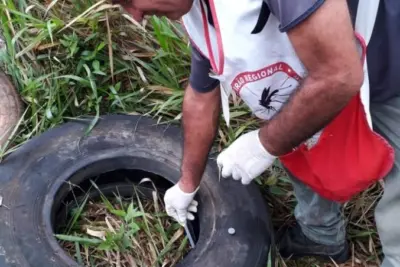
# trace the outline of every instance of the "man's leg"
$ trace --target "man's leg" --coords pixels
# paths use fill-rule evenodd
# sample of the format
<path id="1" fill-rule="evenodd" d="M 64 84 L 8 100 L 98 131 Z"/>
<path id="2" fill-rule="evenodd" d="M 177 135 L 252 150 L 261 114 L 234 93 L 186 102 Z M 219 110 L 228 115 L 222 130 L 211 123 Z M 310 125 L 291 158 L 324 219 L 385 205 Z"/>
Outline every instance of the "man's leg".
<path id="1" fill-rule="evenodd" d="M 345 242 L 346 230 L 344 218 L 342 215 L 342 206 L 335 202 L 324 199 L 301 182 L 292 176 L 292 183 L 294 187 L 295 193 L 298 203 L 295 209 L 295 217 L 303 232 L 307 237 L 315 242 L 326 245 L 343 245 Z"/>
<path id="2" fill-rule="evenodd" d="M 282 256 L 295 258 L 305 256 L 320 256 L 329 260 L 330 257 L 338 263 L 346 261 L 349 257 L 348 244 L 345 237 L 346 234 L 345 223 L 342 213 L 341 205 L 323 198 L 309 188 L 288 172 L 289 176 L 291 177 L 297 201 L 298 201 L 295 211 L 295 216 L 297 221 L 297 225 L 287 231 L 279 241 L 279 249 Z"/>
<path id="3" fill-rule="evenodd" d="M 392 146 L 395 150 L 395 163 L 394 167 L 385 179 L 385 184 L 384 193 L 375 211 L 376 221 L 379 235 L 382 243 L 385 256 L 382 267 L 389 267 L 400 266 L 400 229 L 399 225 L 400 217 L 400 97 L 389 100 L 382 104 L 372 104 L 371 107 L 372 118 L 375 131 L 382 135 Z"/>

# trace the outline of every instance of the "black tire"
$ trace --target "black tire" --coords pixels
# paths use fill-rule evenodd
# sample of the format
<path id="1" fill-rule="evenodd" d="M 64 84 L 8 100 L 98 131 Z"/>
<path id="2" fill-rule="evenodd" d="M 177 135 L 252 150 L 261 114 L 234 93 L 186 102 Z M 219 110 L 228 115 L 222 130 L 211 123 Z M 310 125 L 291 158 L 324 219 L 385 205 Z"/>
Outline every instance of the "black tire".
<path id="1" fill-rule="evenodd" d="M 157 174 L 175 183 L 179 177 L 179 169 L 182 153 L 182 138 L 179 128 L 171 125 L 158 125 L 152 119 L 136 116 L 113 115 L 101 117 L 97 125 L 87 137 L 83 136 L 91 119 L 70 122 L 49 131 L 31 140 L 7 158 L 0 166 L 0 194 L 3 198 L 3 205 L 0 209 L 0 267 L 16 266 L 21 267 L 78 266 L 62 249 L 54 237 L 51 223 L 54 218 L 52 211 L 53 203 L 58 203 L 66 188 L 65 183 L 70 178 L 72 183 L 78 183 L 88 176 L 122 168 L 129 169 L 139 169 Z M 198 215 L 200 228 L 199 238 L 196 247 L 177 265 L 183 267 L 265 267 L 268 260 L 269 249 L 273 238 L 273 229 L 268 209 L 256 185 L 244 186 L 232 179 L 218 180 L 218 169 L 214 160 L 210 159 L 206 169 L 201 187 L 196 197 L 200 202 Z M 236 230 L 236 235 L 229 235 L 227 230 L 231 227 Z"/>

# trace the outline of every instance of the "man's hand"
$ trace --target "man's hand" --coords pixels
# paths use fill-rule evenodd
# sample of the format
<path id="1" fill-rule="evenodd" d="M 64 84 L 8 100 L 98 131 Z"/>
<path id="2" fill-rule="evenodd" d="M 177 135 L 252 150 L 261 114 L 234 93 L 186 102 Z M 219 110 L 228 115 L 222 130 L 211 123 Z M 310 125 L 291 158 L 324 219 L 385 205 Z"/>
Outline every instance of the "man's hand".
<path id="1" fill-rule="evenodd" d="M 307 70 L 307 76 L 299 88 L 277 115 L 273 118 L 261 130 L 260 134 L 263 145 L 273 154 L 279 156 L 286 154 L 326 126 L 346 105 L 359 91 L 363 80 L 363 74 L 361 56 L 357 51 L 355 38 L 346 0 L 326 0 L 311 16 L 289 31 L 288 35 L 299 57 Z"/>
<path id="2" fill-rule="evenodd" d="M 186 224 L 187 220 L 194 220 L 194 215 L 192 214 L 197 212 L 198 202 L 193 199 L 198 189 L 193 192 L 187 193 L 180 188 L 179 183 L 168 189 L 164 197 L 164 200 L 167 214 L 172 217 L 177 221 L 183 226 L 187 225 Z"/>
<path id="3" fill-rule="evenodd" d="M 225 150 L 221 152 L 217 159 L 217 163 L 220 168 L 222 168 L 222 176 L 225 178 L 232 176 L 236 180 L 241 180 L 242 184 L 247 185 L 254 179 L 260 175 L 268 168 L 272 165 L 276 157 L 267 152 L 261 143 L 259 137 L 259 129 L 245 134 L 240 137 Z"/>

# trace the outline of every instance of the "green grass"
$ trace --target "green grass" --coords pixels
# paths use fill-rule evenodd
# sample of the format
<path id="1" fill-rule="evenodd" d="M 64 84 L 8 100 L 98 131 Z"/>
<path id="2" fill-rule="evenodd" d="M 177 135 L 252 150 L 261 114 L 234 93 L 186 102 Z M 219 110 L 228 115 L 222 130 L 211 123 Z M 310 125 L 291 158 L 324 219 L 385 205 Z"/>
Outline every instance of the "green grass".
<path id="1" fill-rule="evenodd" d="M 165 213 L 162 201 L 158 192 L 153 189 L 152 196 L 144 196 L 141 192 L 141 187 L 132 185 L 132 197 L 123 197 L 118 194 L 119 189 L 115 188 L 113 196 L 102 194 L 101 190 L 93 182 L 94 188 L 101 194 L 99 199 L 89 197 L 88 193 L 66 205 L 69 212 L 69 218 L 66 225 L 62 225 L 62 221 L 58 223 L 58 234 L 55 235 L 64 249 L 82 266 L 114 266 L 129 267 L 133 266 L 144 267 L 172 266 L 181 259 L 189 250 L 188 241 L 184 234 L 183 228 Z"/>
<path id="2" fill-rule="evenodd" d="M 142 114 L 153 117 L 160 123 L 180 121 L 183 96 L 190 69 L 190 50 L 187 39 L 178 23 L 154 17 L 150 18 L 142 25 L 137 24 L 118 8 L 106 1 L 60 0 L 46 1 L 24 0 L 19 1 L 3 0 L 0 3 L 0 25 L 7 47 L 0 56 L 2 68 L 8 73 L 20 93 L 25 106 L 25 113 L 10 141 L 0 151 L 2 157 L 13 151 L 29 139 L 53 127 L 82 115 L 93 115 L 94 119 L 88 131 L 95 125 L 99 115 L 111 113 Z M 346 205 L 343 212 L 348 220 L 348 233 L 354 249 L 353 262 L 363 265 L 375 265 L 381 256 L 379 242 L 373 218 L 373 210 L 382 190 L 378 183 Z M 293 222 L 293 208 L 296 202 L 289 180 L 278 165 L 257 181 L 264 195 L 269 201 L 273 215 L 274 222 L 278 227 Z M 215 146 L 218 151 L 228 145 L 241 134 L 257 127 L 259 121 L 253 117 L 240 99 L 234 98 L 231 104 L 231 125 L 229 129 L 222 123 L 219 130 Z M 284 262 L 280 260 L 280 266 L 319 266 L 318 263 L 300 262 Z"/>

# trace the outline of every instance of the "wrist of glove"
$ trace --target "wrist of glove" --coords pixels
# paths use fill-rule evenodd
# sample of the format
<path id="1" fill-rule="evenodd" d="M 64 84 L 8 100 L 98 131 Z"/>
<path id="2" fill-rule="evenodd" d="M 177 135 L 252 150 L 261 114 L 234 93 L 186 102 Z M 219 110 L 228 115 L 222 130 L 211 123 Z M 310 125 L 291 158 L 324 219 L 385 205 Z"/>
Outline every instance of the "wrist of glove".
<path id="1" fill-rule="evenodd" d="M 181 190 L 179 183 L 168 189 L 164 197 L 165 206 L 167 214 L 173 218 L 184 227 L 186 224 L 187 220 L 194 220 L 194 215 L 197 211 L 198 202 L 193 199 L 199 188 L 197 188 L 194 192 L 190 193 L 186 193 Z"/>
<path id="2" fill-rule="evenodd" d="M 241 136 L 226 149 L 220 153 L 217 159 L 217 163 L 220 169 L 222 177 L 226 178 L 231 177 L 236 180 L 240 180 L 242 184 L 246 185 L 265 171 L 271 166 L 277 157 L 270 154 L 261 143 L 259 136 L 259 130 L 255 130 Z"/>

